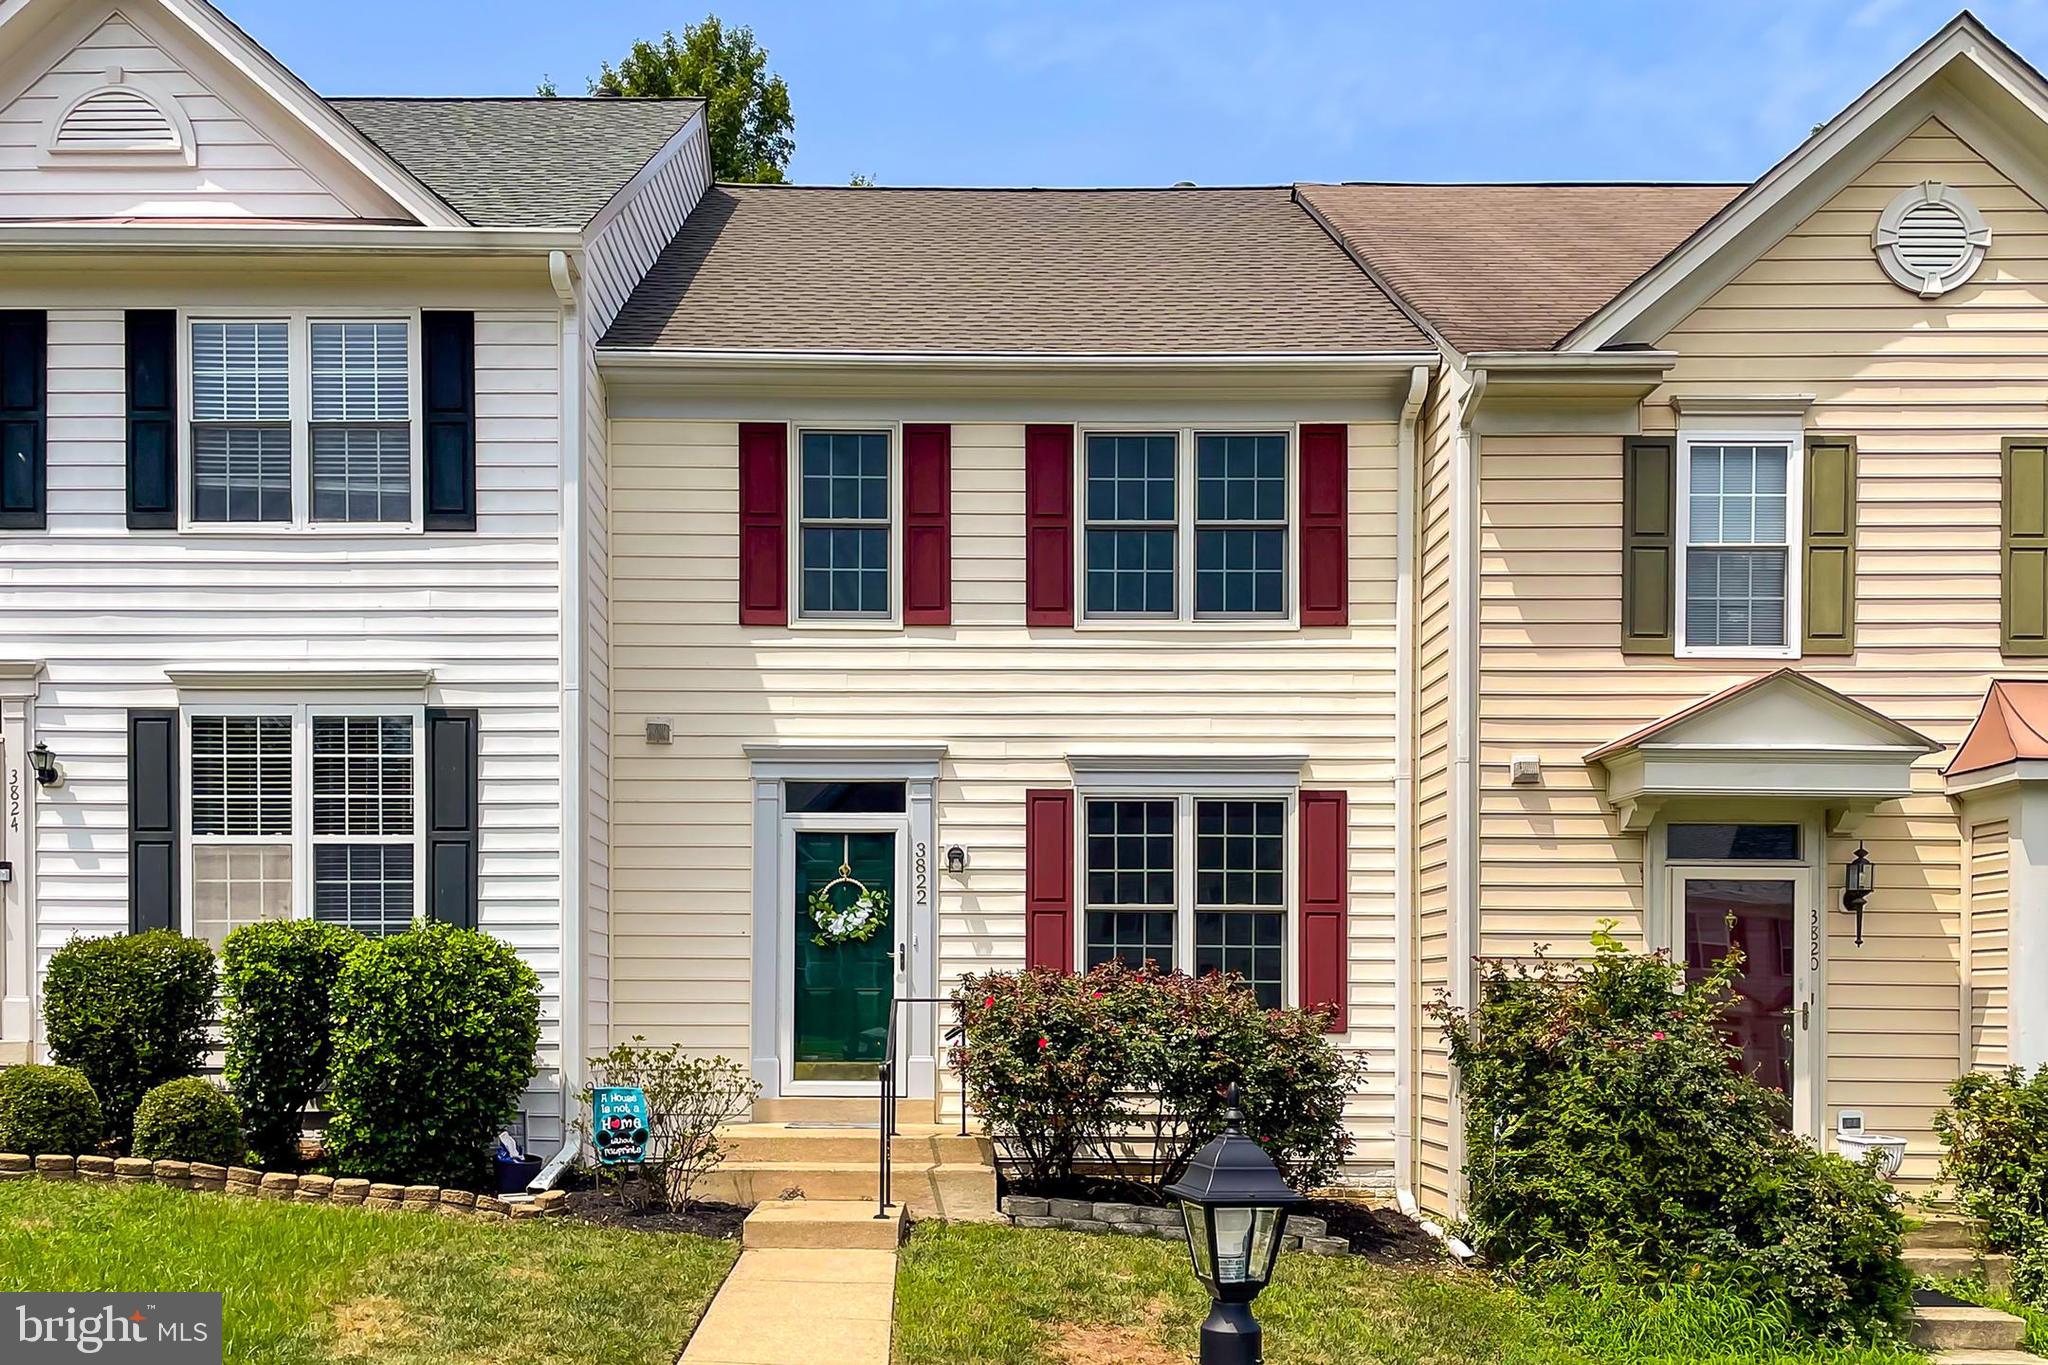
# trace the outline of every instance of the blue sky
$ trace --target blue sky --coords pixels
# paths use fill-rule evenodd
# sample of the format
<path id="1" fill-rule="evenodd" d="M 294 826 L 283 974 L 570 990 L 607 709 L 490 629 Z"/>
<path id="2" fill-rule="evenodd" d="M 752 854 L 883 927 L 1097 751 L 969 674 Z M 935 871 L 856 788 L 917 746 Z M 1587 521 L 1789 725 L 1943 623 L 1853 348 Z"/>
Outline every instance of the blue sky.
<path id="1" fill-rule="evenodd" d="M 1371 0 L 1229 4 L 1200 0 L 714 0 L 352 0 L 344 6 L 293 0 L 222 0 L 226 10 L 318 90 L 330 94 L 528 94 L 545 72 L 568 94 L 633 40 L 717 11 L 728 21 L 750 23 L 793 92 L 797 148 L 791 179 L 840 184 L 858 170 L 894 185 L 1244 184 L 1301 180 L 1752 179 L 1953 15 L 1956 0 L 1572 0 Z M 2048 67 L 2048 0 L 1987 0 L 1975 12 L 2024 55 Z"/>

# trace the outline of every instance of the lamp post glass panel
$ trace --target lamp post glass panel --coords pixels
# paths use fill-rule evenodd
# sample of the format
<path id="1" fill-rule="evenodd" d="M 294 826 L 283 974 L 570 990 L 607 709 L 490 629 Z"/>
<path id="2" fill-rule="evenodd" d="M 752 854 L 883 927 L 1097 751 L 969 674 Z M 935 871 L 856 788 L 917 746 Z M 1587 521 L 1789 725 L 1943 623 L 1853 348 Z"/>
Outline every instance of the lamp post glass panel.
<path id="1" fill-rule="evenodd" d="M 1195 1154 L 1183 1179 L 1165 1191 L 1181 1204 L 1195 1274 L 1212 1296 L 1212 1309 L 1201 1330 L 1201 1365 L 1262 1365 L 1262 1330 L 1248 1307 L 1271 1278 L 1281 1241 L 1287 1208 L 1300 1201 L 1263 1149 L 1237 1131 L 1242 1119 L 1234 1086 L 1224 1132 Z"/>
<path id="2" fill-rule="evenodd" d="M 1874 888 L 1875 867 L 1861 842 L 1845 869 L 1843 907 L 1856 916 L 1856 945 L 1863 944 L 1863 922 L 1865 906 Z"/>

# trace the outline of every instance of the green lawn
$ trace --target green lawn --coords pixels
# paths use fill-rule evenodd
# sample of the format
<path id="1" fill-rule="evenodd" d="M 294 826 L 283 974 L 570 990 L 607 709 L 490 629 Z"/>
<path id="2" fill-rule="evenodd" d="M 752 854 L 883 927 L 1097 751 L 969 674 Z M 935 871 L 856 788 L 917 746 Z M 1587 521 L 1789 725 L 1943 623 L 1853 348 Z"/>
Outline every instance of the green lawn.
<path id="1" fill-rule="evenodd" d="M 163 1189 L 17 1181 L 0 1185 L 0 1291 L 123 1290 L 218 1290 L 224 1294 L 226 1359 L 244 1365 L 433 1365 L 515 1361 L 530 1365 L 671 1365 L 738 1252 L 734 1245 L 689 1236 L 603 1229 L 552 1219 L 510 1223 L 265 1202 Z"/>
<path id="2" fill-rule="evenodd" d="M 1284 1256 L 1275 1282 L 1257 1301 L 1271 1365 L 1744 1365 L 1915 1365 L 1924 1358 L 1907 1351 L 1784 1352 L 1767 1321 L 1722 1301 L 1689 1300 L 1663 1312 L 1629 1312 L 1610 1303 L 1559 1301 L 1540 1305 L 1467 1272 L 1379 1268 L 1354 1260 Z M 977 1365 L 981 1362 L 1182 1365 L 1192 1359 L 1207 1301 L 1194 1283 L 1181 1245 L 1056 1231 L 925 1224 L 905 1247 L 897 1275 L 896 1365 Z"/>

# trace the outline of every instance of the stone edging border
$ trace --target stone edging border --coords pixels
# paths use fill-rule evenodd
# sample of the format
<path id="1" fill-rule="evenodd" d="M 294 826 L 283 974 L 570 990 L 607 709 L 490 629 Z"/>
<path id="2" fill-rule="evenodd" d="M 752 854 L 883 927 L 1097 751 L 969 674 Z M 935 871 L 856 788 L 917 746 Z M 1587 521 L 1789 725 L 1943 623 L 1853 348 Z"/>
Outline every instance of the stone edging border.
<path id="1" fill-rule="evenodd" d="M 1076 1231 L 1156 1238 L 1161 1240 L 1184 1241 L 1186 1234 L 1182 1216 L 1176 1209 L 1117 1203 L 1010 1195 L 1001 1200 L 1000 1211 L 1014 1226 L 1032 1228 L 1059 1228 Z M 1326 1220 L 1302 1215 L 1288 1216 L 1281 1249 L 1321 1256 L 1351 1256 L 1348 1238 L 1329 1236 Z"/>
<path id="2" fill-rule="evenodd" d="M 0 1181 L 30 1179 L 135 1185 L 153 1183 L 176 1188 L 279 1201 L 328 1204 L 382 1211 L 427 1212 L 500 1220 L 568 1215 L 565 1192 L 553 1189 L 528 1200 L 512 1201 L 457 1189 L 425 1185 L 402 1186 L 354 1178 L 267 1172 L 247 1168 L 129 1157 L 0 1154 Z"/>

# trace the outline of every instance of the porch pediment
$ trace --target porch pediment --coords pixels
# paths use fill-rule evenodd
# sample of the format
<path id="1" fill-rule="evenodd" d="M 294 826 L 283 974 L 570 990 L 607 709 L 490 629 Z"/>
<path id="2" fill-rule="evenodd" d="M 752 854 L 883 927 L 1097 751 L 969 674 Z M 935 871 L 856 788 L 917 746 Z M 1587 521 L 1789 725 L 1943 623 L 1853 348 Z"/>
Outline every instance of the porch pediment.
<path id="1" fill-rule="evenodd" d="M 1645 829 L 1660 807 L 1674 799 L 1743 797 L 1811 801 L 1826 807 L 1839 826 L 1884 801 L 1908 794 L 1914 762 L 1943 747 L 1879 712 L 1793 670 L 1787 668 L 1731 687 L 1587 754 L 1585 761 L 1605 776 L 1608 802 L 1622 815 L 1624 829 Z"/>

